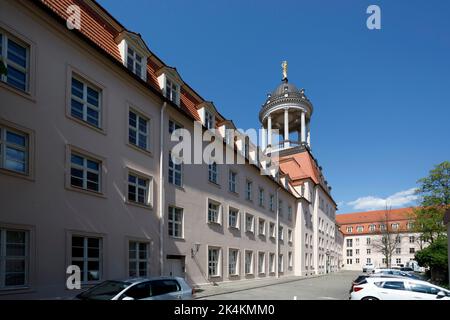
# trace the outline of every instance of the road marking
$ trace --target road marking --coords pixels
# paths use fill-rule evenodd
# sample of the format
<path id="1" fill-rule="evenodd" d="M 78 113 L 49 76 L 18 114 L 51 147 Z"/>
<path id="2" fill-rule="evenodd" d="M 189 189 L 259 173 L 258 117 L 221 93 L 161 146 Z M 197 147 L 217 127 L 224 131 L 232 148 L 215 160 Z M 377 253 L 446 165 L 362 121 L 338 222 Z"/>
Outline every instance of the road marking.
<path id="1" fill-rule="evenodd" d="M 318 297 L 318 299 L 334 300 L 339 300 L 339 299 L 332 297 Z"/>

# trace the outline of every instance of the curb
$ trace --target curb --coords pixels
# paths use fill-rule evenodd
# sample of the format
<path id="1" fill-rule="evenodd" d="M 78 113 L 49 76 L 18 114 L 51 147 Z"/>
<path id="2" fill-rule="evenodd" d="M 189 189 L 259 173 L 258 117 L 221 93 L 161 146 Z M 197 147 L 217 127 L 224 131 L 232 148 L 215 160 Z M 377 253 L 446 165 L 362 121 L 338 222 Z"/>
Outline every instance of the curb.
<path id="1" fill-rule="evenodd" d="M 199 296 L 194 298 L 195 300 L 213 296 L 215 296 L 232 293 L 244 291 L 258 288 L 262 288 L 270 286 L 277 285 L 294 282 L 301 281 L 308 279 L 312 279 L 327 276 L 327 274 L 322 274 L 324 275 L 317 275 L 299 278 L 300 279 L 294 279 L 281 281 L 268 284 L 254 285 L 249 287 L 238 289 L 231 289 L 227 291 L 216 293 L 207 294 L 203 296 Z"/>

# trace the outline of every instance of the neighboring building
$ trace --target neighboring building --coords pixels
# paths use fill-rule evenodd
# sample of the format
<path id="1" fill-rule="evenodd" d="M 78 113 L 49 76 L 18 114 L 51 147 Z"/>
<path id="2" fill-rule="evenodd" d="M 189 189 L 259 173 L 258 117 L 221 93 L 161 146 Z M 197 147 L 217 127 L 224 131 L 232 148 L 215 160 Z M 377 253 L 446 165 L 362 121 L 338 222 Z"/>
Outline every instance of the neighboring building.
<path id="1" fill-rule="evenodd" d="M 72 296 L 76 292 L 66 289 L 67 267 L 73 265 L 80 267 L 83 289 L 106 279 L 168 275 L 183 276 L 192 284 L 295 275 L 321 274 L 339 270 L 342 243 L 335 222 L 336 205 L 321 169 L 311 152 L 309 125 L 313 109 L 303 90 L 299 90 L 285 79 L 262 106 L 260 120 L 264 129 L 283 128 L 285 139 L 280 143 L 272 142 L 272 134 L 265 137 L 264 155 L 279 154 L 273 161 L 279 164 L 280 172 L 261 176 L 262 163 L 257 148 L 240 132 L 234 141 L 224 129 L 235 129 L 232 121 L 223 117 L 213 103 L 205 100 L 181 78 L 176 69 L 168 66 L 149 49 L 139 34 L 129 31 L 95 1 L 55 0 L 1 0 L 0 5 L 0 57 L 8 66 L 8 75 L 2 77 L 0 83 L 0 189 L 1 198 L 0 225 L 0 298 L 43 298 Z M 179 128 L 187 129 L 192 135 L 215 129 L 225 152 L 231 148 L 237 158 L 244 159 L 243 164 L 179 164 L 171 154 L 171 134 Z M 82 22 L 80 31 L 66 28 L 67 8 L 74 4 L 80 6 Z M 295 142 L 287 137 L 298 130 L 299 134 Z"/>
<path id="2" fill-rule="evenodd" d="M 392 237 L 397 239 L 395 250 L 392 255 L 391 266 L 409 266 L 415 269 L 419 268 L 416 261 L 414 260 L 415 252 L 423 248 L 426 245 L 420 241 L 420 235 L 412 231 L 414 221 L 412 208 L 402 208 L 400 209 L 384 210 L 363 212 L 344 214 L 337 214 L 336 221 L 344 235 L 343 256 L 344 269 L 349 270 L 362 270 L 363 265 L 367 263 L 372 263 L 377 267 L 387 267 L 387 262 L 379 247 L 374 245 L 381 242 L 383 230 L 387 230 L 395 235 Z"/>

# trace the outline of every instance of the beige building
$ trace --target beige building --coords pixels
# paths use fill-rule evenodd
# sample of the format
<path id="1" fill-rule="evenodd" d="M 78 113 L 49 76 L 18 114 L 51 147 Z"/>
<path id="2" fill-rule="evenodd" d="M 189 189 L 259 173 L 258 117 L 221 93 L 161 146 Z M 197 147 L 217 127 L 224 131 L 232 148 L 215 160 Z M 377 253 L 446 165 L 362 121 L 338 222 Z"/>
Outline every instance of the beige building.
<path id="1" fill-rule="evenodd" d="M 265 133 L 261 147 L 254 146 L 243 133 L 237 132 L 235 140 L 230 138 L 225 129 L 235 129 L 232 121 L 223 117 L 213 103 L 204 99 L 184 81 L 175 69 L 167 65 L 150 50 L 139 34 L 129 31 L 94 1 L 52 0 L 32 1 L 1 0 L 0 5 L 0 59 L 8 68 L 7 74 L 1 76 L 0 93 L 0 298 L 50 298 L 72 296 L 77 293 L 67 288 L 67 267 L 76 265 L 79 269 L 83 288 L 107 279 L 168 275 L 183 276 L 192 284 L 295 275 L 319 274 L 339 270 L 342 243 L 335 238 L 340 235 L 335 225 L 336 206 L 320 166 L 311 153 L 309 125 L 313 109 L 303 90 L 299 90 L 285 79 L 261 107 L 260 120 Z M 177 143 L 172 140 L 182 127 L 191 138 L 208 131 L 221 141 L 219 148 L 240 160 L 242 164 L 198 163 L 178 163 L 172 149 Z M 68 28 L 67 17 L 80 9 L 81 30 Z M 263 175 L 260 170 L 269 167 L 267 157 L 279 153 L 270 160 L 279 165 L 279 172 L 268 170 L 271 174 Z M 283 128 L 282 142 L 272 141 L 272 130 Z M 296 141 L 288 137 L 298 131 Z M 197 156 L 193 140 L 192 155 Z M 202 141 L 201 150 L 209 144 Z"/>
<path id="2" fill-rule="evenodd" d="M 420 234 L 412 232 L 413 221 L 413 208 L 402 208 L 400 209 L 393 209 L 387 212 L 384 210 L 342 214 L 337 215 L 336 220 L 344 236 L 343 251 L 343 259 L 344 269 L 349 270 L 361 270 L 365 264 L 372 264 L 377 268 L 387 267 L 387 262 L 385 256 L 382 252 L 384 247 L 380 245 L 383 237 L 388 231 L 395 242 L 391 260 L 391 266 L 404 267 L 411 267 L 416 270 L 420 269 L 414 258 L 417 251 L 422 249 L 425 245 L 420 239 Z"/>

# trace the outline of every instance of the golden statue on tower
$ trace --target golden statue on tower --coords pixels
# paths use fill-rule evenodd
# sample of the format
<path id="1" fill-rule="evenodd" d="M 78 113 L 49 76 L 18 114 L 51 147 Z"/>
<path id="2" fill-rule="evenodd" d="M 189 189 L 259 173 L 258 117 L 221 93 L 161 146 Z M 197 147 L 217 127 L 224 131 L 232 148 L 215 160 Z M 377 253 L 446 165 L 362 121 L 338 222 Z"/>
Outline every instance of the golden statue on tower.
<path id="1" fill-rule="evenodd" d="M 287 79 L 288 64 L 287 61 L 283 61 L 281 65 L 283 73 L 283 80 Z"/>

